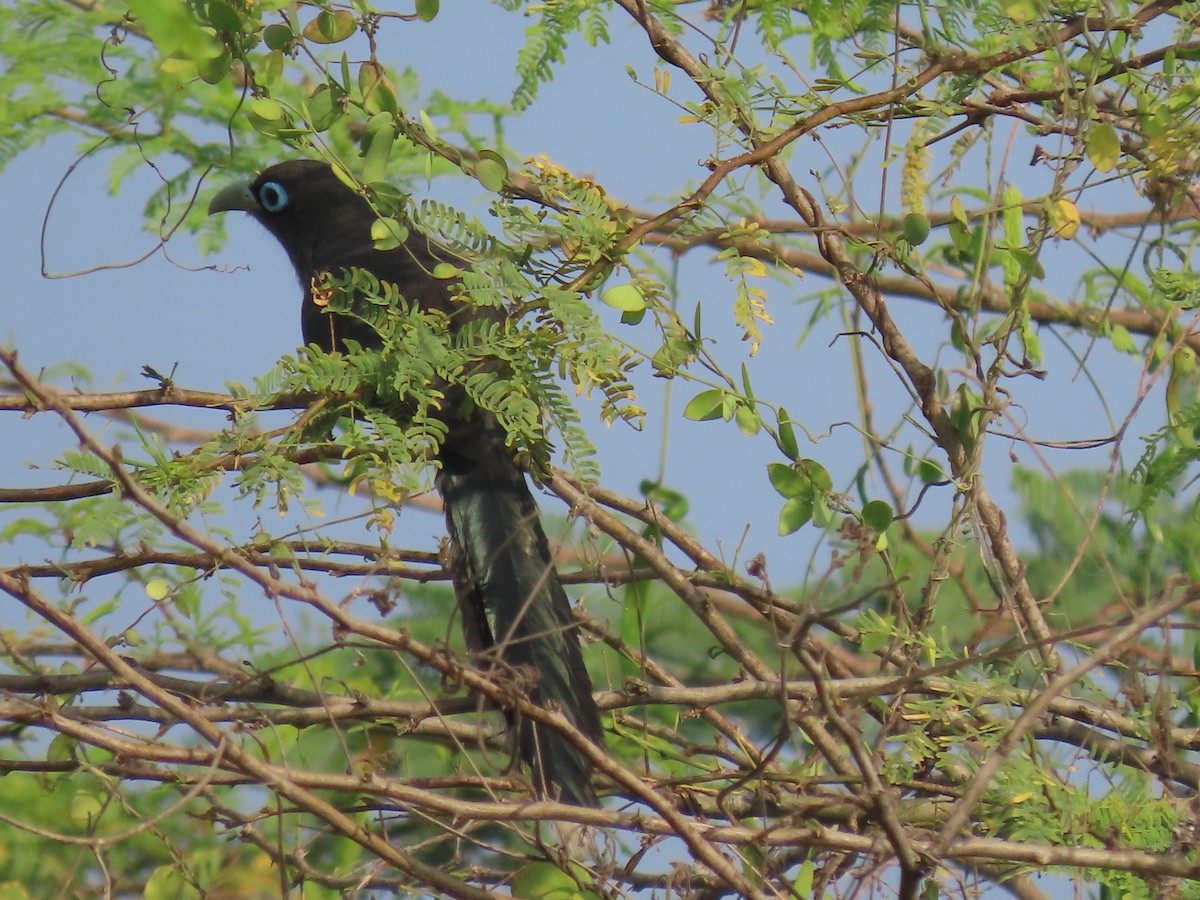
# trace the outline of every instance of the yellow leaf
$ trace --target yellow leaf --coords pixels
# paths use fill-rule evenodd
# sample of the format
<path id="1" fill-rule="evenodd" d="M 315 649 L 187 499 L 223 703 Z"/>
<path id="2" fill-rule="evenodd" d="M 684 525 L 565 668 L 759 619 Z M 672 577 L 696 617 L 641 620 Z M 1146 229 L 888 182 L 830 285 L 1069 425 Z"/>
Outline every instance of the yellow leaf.
<path id="1" fill-rule="evenodd" d="M 1055 204 L 1051 211 L 1051 223 L 1054 227 L 1053 236 L 1068 239 L 1073 239 L 1079 228 L 1081 221 L 1081 216 L 1077 207 L 1070 199 L 1060 198 Z"/>
<path id="2" fill-rule="evenodd" d="M 1099 172 L 1108 172 L 1115 168 L 1120 157 L 1121 149 L 1119 136 L 1111 124 L 1104 123 L 1097 123 L 1090 128 L 1087 134 L 1085 145 L 1086 155 Z"/>
<path id="3" fill-rule="evenodd" d="M 1015 24 L 1020 25 L 1026 24 L 1038 18 L 1044 14 L 1043 3 L 1038 0 L 1001 0 L 1000 6 Z"/>
<path id="4" fill-rule="evenodd" d="M 169 584 L 164 580 L 160 578 L 152 578 L 145 586 L 145 592 L 151 599 L 157 602 L 166 598 L 169 594 L 171 589 Z"/>
<path id="5" fill-rule="evenodd" d="M 647 303 L 645 296 L 635 283 L 625 283 L 608 288 L 602 293 L 601 298 L 604 303 L 623 312 L 637 312 L 646 308 Z"/>
<path id="6" fill-rule="evenodd" d="M 347 10 L 337 11 L 323 11 L 303 28 L 303 35 L 307 40 L 320 44 L 328 44 L 340 42 L 351 36 L 358 27 L 353 13 Z"/>

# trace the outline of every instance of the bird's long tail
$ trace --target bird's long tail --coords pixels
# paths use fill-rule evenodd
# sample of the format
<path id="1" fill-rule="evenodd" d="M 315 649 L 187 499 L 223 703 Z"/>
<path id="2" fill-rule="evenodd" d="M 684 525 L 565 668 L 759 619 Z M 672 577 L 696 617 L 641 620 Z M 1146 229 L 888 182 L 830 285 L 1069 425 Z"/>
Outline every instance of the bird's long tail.
<path id="1" fill-rule="evenodd" d="M 531 674 L 537 682 L 527 695 L 537 704 L 558 709 L 580 731 L 597 744 L 603 743 L 602 726 L 582 656 L 570 605 L 551 560 L 548 543 L 538 519 L 538 510 L 525 478 L 504 445 L 498 424 L 479 421 L 478 415 L 465 434 L 452 435 L 443 448 L 438 482 L 452 543 L 453 575 L 469 647 L 479 652 L 493 647 L 500 662 L 521 674 Z M 519 751 L 532 771 L 539 794 L 582 806 L 598 806 L 587 761 L 574 745 L 552 728 L 516 718 Z"/>

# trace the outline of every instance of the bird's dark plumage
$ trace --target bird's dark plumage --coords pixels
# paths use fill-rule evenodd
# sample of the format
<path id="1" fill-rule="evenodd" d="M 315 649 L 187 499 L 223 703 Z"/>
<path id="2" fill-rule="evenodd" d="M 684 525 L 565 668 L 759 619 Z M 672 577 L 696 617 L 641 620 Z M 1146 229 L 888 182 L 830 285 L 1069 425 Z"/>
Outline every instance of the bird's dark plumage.
<path id="1" fill-rule="evenodd" d="M 534 702 L 558 708 L 584 735 L 601 745 L 602 727 L 581 653 L 569 602 L 558 578 L 526 479 L 507 448 L 503 429 L 491 414 L 475 409 L 465 413 L 447 413 L 447 436 L 440 452 L 437 485 L 442 496 L 452 545 L 454 586 L 461 606 L 468 645 L 475 651 L 494 651 L 503 664 L 535 673 L 535 684 L 528 694 Z M 327 164 L 312 161 L 289 161 L 268 168 L 250 183 L 224 188 L 211 203 L 209 213 L 239 208 L 251 214 L 277 238 L 287 252 L 303 289 L 302 329 L 304 340 L 328 351 L 344 349 L 348 338 L 367 348 L 380 346 L 378 334 L 358 319 L 330 314 L 315 301 L 313 283 L 325 274 L 358 267 L 395 286 L 407 301 L 445 313 L 452 324 L 476 313 L 451 301 L 445 282 L 432 277 L 432 268 L 448 255 L 414 232 L 402 246 L 389 251 L 375 250 L 370 228 L 378 217 L 366 200 L 339 179 Z M 550 727 L 517 721 L 520 752 L 533 771 L 539 792 L 578 805 L 597 805 L 587 761 L 574 745 Z"/>

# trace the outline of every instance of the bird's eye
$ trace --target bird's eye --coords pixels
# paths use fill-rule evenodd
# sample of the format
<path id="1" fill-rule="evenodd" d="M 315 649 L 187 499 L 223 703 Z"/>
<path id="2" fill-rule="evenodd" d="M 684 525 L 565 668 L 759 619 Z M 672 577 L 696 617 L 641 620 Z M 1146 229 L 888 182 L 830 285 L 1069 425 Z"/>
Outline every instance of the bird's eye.
<path id="1" fill-rule="evenodd" d="M 266 211 L 273 213 L 279 212 L 289 205 L 290 199 L 286 190 L 279 182 L 270 181 L 261 185 L 258 190 L 258 198 L 261 205 Z"/>

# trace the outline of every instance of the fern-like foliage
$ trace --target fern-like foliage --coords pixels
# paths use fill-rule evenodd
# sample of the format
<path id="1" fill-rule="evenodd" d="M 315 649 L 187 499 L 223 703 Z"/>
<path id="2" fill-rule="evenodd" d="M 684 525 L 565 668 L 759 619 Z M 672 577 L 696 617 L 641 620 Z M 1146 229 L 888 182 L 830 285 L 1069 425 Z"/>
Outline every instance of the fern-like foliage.
<path id="1" fill-rule="evenodd" d="M 1154 505 L 1163 495 L 1174 496 L 1187 470 L 1200 459 L 1200 448 L 1196 443 L 1195 435 L 1200 433 L 1200 403 L 1192 403 L 1176 413 L 1169 424 L 1142 438 L 1145 448 L 1133 469 L 1132 480 L 1141 488 L 1131 512 L 1131 520 L 1145 519 L 1150 516 Z"/>
<path id="2" fill-rule="evenodd" d="M 528 108 L 536 99 L 539 88 L 553 78 L 553 67 L 564 62 L 568 36 L 580 30 L 585 19 L 585 12 L 590 3 L 550 0 L 539 5 L 540 20 L 526 30 L 526 42 L 518 53 L 517 71 L 520 81 L 514 92 L 512 105 L 518 111 Z M 589 16 L 589 34 L 599 34 L 593 18 Z"/>

